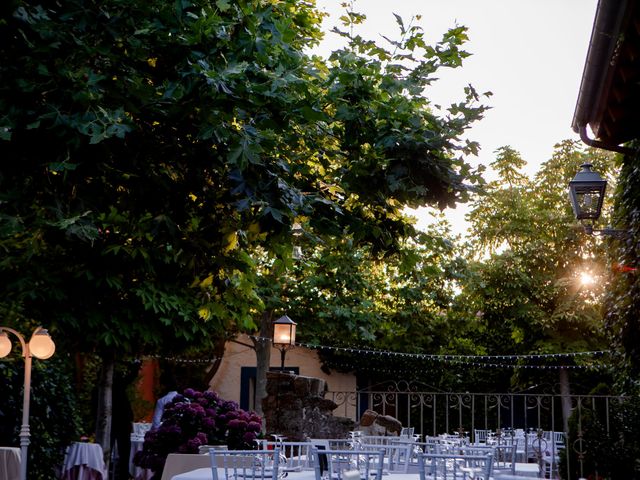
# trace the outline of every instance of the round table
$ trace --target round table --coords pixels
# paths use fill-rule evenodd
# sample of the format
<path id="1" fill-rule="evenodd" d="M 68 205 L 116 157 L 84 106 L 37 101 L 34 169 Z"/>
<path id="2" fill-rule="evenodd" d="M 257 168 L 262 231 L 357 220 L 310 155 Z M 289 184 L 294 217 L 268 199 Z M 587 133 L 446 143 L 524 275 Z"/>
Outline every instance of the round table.
<path id="1" fill-rule="evenodd" d="M 96 443 L 76 442 L 69 447 L 65 456 L 62 472 L 62 480 L 107 480 L 107 474 L 103 456 L 103 451 L 100 445 Z"/>
<path id="2" fill-rule="evenodd" d="M 0 479 L 7 480 L 19 480 L 20 476 L 21 453 L 19 448 L 13 447 L 0 447 Z"/>

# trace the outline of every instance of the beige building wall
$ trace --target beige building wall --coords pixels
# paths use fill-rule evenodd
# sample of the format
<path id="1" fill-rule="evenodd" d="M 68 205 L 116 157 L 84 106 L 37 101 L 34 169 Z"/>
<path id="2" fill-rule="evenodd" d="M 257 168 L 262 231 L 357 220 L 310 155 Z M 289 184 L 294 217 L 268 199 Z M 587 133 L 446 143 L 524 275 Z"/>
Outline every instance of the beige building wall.
<path id="1" fill-rule="evenodd" d="M 355 375 L 333 371 L 328 375 L 321 370 L 321 365 L 316 351 L 302 347 L 295 347 L 286 352 L 285 367 L 299 367 L 299 375 L 320 378 L 327 382 L 328 393 L 325 398 L 333 400 L 340 405 L 334 410 L 333 415 L 355 418 L 356 407 L 355 403 L 356 381 Z M 210 388 L 226 400 L 233 400 L 240 403 L 241 389 L 241 367 L 256 367 L 256 358 L 255 351 L 250 347 L 251 339 L 239 337 L 238 341 L 248 344 L 244 345 L 234 342 L 227 342 L 225 346 L 225 353 L 220 366 L 210 384 Z M 281 367 L 281 359 L 280 350 L 272 347 L 271 354 L 270 366 L 276 368 Z M 250 392 L 250 399 L 254 398 L 254 385 L 251 381 Z M 250 409 L 254 408 L 253 400 L 250 400 Z M 349 392 L 348 396 L 342 393 Z"/>

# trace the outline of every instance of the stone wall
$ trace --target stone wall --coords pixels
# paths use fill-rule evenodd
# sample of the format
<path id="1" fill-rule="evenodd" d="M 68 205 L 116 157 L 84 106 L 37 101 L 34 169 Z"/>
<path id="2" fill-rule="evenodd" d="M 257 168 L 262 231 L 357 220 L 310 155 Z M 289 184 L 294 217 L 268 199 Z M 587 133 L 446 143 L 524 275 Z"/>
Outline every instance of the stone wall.
<path id="1" fill-rule="evenodd" d="M 262 404 L 266 422 L 266 430 L 268 434 L 276 433 L 284 436 L 290 441 L 303 441 L 309 438 L 347 438 L 350 431 L 354 430 L 355 426 L 351 419 L 343 417 L 334 417 L 331 412 L 338 407 L 333 401 L 324 398 L 326 387 L 326 382 L 319 378 L 300 376 L 288 373 L 276 372 L 267 372 L 267 397 L 263 399 Z"/>

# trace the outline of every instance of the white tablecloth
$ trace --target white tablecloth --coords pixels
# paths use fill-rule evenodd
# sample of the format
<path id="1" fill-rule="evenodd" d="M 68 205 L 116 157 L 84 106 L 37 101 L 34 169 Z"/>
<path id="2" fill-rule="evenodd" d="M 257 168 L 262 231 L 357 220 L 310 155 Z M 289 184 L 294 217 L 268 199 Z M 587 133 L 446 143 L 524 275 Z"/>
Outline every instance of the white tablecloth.
<path id="1" fill-rule="evenodd" d="M 19 448 L 11 447 L 0 447 L 0 479 L 5 480 L 19 480 L 20 472 L 21 453 Z"/>
<path id="2" fill-rule="evenodd" d="M 171 478 L 171 480 L 212 480 L 212 473 L 211 468 L 201 468 L 194 470 L 176 475 Z"/>
<path id="3" fill-rule="evenodd" d="M 171 477 L 171 480 L 212 480 L 211 468 L 200 468 Z M 523 479 L 523 477 L 538 478 L 538 466 L 535 464 L 517 464 L 515 476 Z M 315 475 L 314 471 L 303 471 L 301 472 L 289 472 L 285 480 L 315 480 Z M 383 476 L 383 480 L 419 480 L 419 474 L 415 473 L 401 474 L 403 473 L 394 473 Z M 219 478 L 223 480 L 224 476 L 222 471 L 219 471 Z"/>
<path id="4" fill-rule="evenodd" d="M 211 468 L 201 468 L 173 476 L 171 480 L 212 480 L 212 473 Z M 289 472 L 285 480 L 315 480 L 315 473 L 312 469 L 299 472 Z M 413 473 L 405 474 L 399 473 L 393 473 L 383 476 L 383 480 L 419 480 L 419 473 Z M 224 470 L 219 469 L 219 479 L 224 479 Z"/>
<path id="5" fill-rule="evenodd" d="M 539 468 L 538 464 L 534 463 L 516 463 L 515 468 L 515 473 L 517 476 L 526 477 L 537 478 L 539 473 Z"/>
<path id="6" fill-rule="evenodd" d="M 103 455 L 103 451 L 100 445 L 96 443 L 77 442 L 72 444 L 67 451 L 63 467 L 63 480 L 107 480 L 107 475 Z"/>
<path id="7" fill-rule="evenodd" d="M 209 454 L 183 454 L 171 453 L 166 459 L 161 480 L 170 480 L 176 475 L 206 467 L 210 470 L 211 458 Z"/>

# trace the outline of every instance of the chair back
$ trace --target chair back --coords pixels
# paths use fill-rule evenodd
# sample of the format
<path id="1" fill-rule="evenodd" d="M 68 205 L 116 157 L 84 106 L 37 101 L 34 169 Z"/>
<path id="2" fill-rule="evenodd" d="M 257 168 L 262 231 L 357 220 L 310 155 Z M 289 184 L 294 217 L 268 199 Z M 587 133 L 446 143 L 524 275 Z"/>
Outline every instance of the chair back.
<path id="1" fill-rule="evenodd" d="M 211 461 L 212 475 L 212 480 L 237 480 L 242 478 L 250 480 L 263 479 L 277 480 L 278 476 L 280 452 L 279 447 L 272 450 L 221 450 L 211 449 L 209 452 Z"/>
<path id="2" fill-rule="evenodd" d="M 492 472 L 493 458 L 492 454 L 482 455 L 461 455 L 439 454 L 422 454 L 418 456 L 418 468 L 420 480 L 424 480 L 436 478 L 439 480 L 459 480 L 463 479 L 486 480 L 490 480 Z"/>
<path id="3" fill-rule="evenodd" d="M 474 440 L 473 438 L 474 443 L 486 443 L 490 431 L 485 429 L 474 429 Z"/>
<path id="4" fill-rule="evenodd" d="M 381 480 L 384 460 L 384 451 L 381 450 L 376 452 L 371 451 L 351 450 L 319 450 L 314 448 L 312 450 L 314 461 L 315 476 L 316 480 L 322 480 L 325 469 L 329 472 L 329 480 Z"/>
<path id="5" fill-rule="evenodd" d="M 494 454 L 496 446 L 472 445 L 474 446 L 466 446 L 458 448 L 458 454 L 462 455 L 481 456 L 485 456 L 488 454 Z"/>
<path id="6" fill-rule="evenodd" d="M 409 454 L 409 459 L 406 473 L 414 473 L 418 471 L 417 466 L 417 456 L 424 453 L 428 453 L 432 454 L 437 453 L 442 453 L 442 444 L 437 442 L 421 442 L 405 440 L 404 442 L 400 441 L 396 444 L 410 447 Z"/>
<path id="7" fill-rule="evenodd" d="M 555 444 L 556 448 L 564 448 L 566 444 L 566 436 L 564 432 L 558 431 L 554 431 L 553 434 L 553 440 Z"/>
<path id="8" fill-rule="evenodd" d="M 384 455 L 383 462 L 384 468 L 390 473 L 408 473 L 411 461 L 412 449 L 412 444 L 408 443 L 393 443 L 395 444 L 377 445 L 359 445 L 357 450 L 371 452 L 377 452 L 382 451 Z"/>
<path id="9" fill-rule="evenodd" d="M 260 448 L 264 450 L 273 450 L 276 448 L 280 448 L 280 456 L 279 469 L 290 471 L 313 470 L 313 462 L 310 449 L 314 446 L 309 442 L 281 441 L 264 441 L 260 443 Z"/>
<path id="10" fill-rule="evenodd" d="M 132 422 L 132 431 L 130 437 L 132 441 L 143 441 L 146 433 L 151 429 L 152 424 L 145 422 Z"/>
<path id="11" fill-rule="evenodd" d="M 360 435 L 358 443 L 362 444 L 371 445 L 387 445 L 398 439 L 400 437 L 393 436 L 369 435 Z"/>
<path id="12" fill-rule="evenodd" d="M 353 448 L 354 442 L 357 441 L 353 438 L 336 438 L 322 439 L 312 438 L 307 441 L 314 446 L 320 445 L 324 447 L 328 450 L 344 450 Z"/>
<path id="13" fill-rule="evenodd" d="M 517 441 L 515 444 L 507 445 L 498 445 L 494 447 L 494 472 L 505 472 L 512 475 L 515 475 L 516 458 L 517 450 Z"/>
<path id="14" fill-rule="evenodd" d="M 413 427 L 404 427 L 401 429 L 400 436 L 401 437 L 403 437 L 412 439 L 414 435 L 415 428 Z"/>

